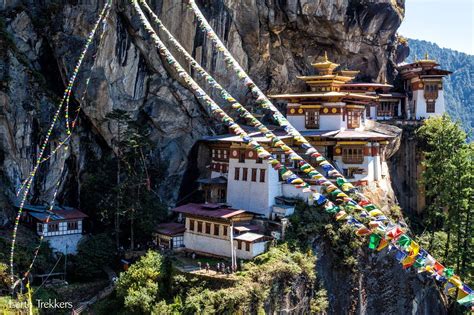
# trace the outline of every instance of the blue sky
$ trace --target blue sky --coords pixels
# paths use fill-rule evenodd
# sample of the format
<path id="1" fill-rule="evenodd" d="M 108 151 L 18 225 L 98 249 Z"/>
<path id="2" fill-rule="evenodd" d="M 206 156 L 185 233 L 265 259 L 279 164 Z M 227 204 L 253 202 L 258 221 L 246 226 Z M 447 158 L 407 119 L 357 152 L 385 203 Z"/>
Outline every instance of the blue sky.
<path id="1" fill-rule="evenodd" d="M 426 40 L 437 44 L 442 47 L 456 50 L 474 55 L 474 21 L 474 0 L 406 0 L 406 5 L 405 18 L 401 26 L 398 31 L 401 35 L 409 38 Z"/>

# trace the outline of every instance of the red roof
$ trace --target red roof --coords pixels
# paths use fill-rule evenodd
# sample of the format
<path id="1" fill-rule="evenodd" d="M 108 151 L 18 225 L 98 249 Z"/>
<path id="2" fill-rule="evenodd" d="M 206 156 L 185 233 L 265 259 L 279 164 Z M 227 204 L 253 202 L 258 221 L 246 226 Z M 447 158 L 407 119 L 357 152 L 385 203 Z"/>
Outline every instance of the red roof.
<path id="1" fill-rule="evenodd" d="M 187 214 L 212 218 L 228 219 L 239 214 L 245 213 L 245 210 L 240 210 L 229 208 L 228 206 L 216 204 L 200 204 L 191 203 L 178 207 L 171 211 Z"/>
<path id="2" fill-rule="evenodd" d="M 71 209 L 69 210 L 54 210 L 54 213 L 61 216 L 65 219 L 76 219 L 89 217 L 86 214 L 77 209 Z"/>
<path id="3" fill-rule="evenodd" d="M 180 223 L 171 222 L 167 223 L 158 224 L 155 229 L 157 233 L 164 234 L 169 236 L 173 236 L 175 235 L 184 233 L 185 229 L 185 225 Z"/>

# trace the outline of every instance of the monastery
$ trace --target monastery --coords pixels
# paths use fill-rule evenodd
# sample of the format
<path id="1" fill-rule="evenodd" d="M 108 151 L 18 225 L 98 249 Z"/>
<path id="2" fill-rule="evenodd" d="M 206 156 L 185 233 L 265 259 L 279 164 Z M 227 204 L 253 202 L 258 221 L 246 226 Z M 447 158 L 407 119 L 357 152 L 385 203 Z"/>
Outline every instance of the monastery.
<path id="1" fill-rule="evenodd" d="M 307 89 L 293 93 L 270 95 L 274 102 L 286 102 L 286 115 L 289 122 L 355 186 L 383 187 L 388 175 L 385 150 L 392 136 L 371 130 L 374 121 L 421 120 L 430 116 L 442 114 L 445 110 L 442 85 L 442 78 L 452 72 L 439 69 L 437 62 L 426 57 L 422 60 L 400 66 L 399 70 L 404 91 L 392 92 L 393 86 L 380 83 L 353 83 L 358 71 L 338 70 L 339 65 L 330 61 L 326 55 L 312 65 L 316 74 L 296 77 L 305 82 Z M 264 252 L 271 238 L 283 238 L 288 216 L 292 214 L 298 200 L 313 202 L 292 184 L 283 180 L 276 170 L 259 158 L 256 151 L 247 148 L 240 137 L 232 134 L 201 138 L 199 145 L 199 163 L 205 162 L 198 183 L 204 202 L 181 205 L 173 210 L 179 215 L 179 222 L 167 223 L 156 226 L 155 240 L 159 246 L 175 250 L 182 249 L 198 253 L 244 259 L 250 259 Z M 61 252 L 74 253 L 82 236 L 82 220 L 87 216 L 78 210 L 66 208 L 54 209 L 49 215 L 45 207 L 25 207 L 26 223 L 35 228 L 38 235 L 44 235 L 54 249 Z M 315 180 L 308 178 L 284 152 L 271 146 L 270 140 L 258 132 L 249 129 L 249 134 L 286 166 L 310 184 L 316 191 L 320 190 Z M 309 158 L 293 142 L 292 137 L 286 135 L 281 127 L 272 126 L 272 131 L 328 178 L 336 180 Z"/>
<path id="2" fill-rule="evenodd" d="M 381 83 L 363 83 L 353 82 L 359 71 L 337 70 L 339 65 L 330 61 L 326 55 L 312 65 L 316 74 L 296 77 L 305 82 L 307 89 L 293 93 L 270 95 L 274 102 L 285 102 L 287 120 L 355 186 L 381 187 L 388 177 L 385 149 L 392 136 L 371 130 L 374 121 L 385 121 L 420 120 L 445 112 L 442 84 L 442 78 L 452 72 L 438 69 L 438 64 L 427 56 L 422 60 L 400 66 L 399 70 L 403 85 L 403 91 L 394 92 L 392 85 Z M 293 213 L 297 201 L 308 197 L 292 185 L 284 181 L 272 167 L 257 156 L 256 152 L 248 148 L 239 136 L 230 134 L 202 138 L 199 145 L 199 161 L 206 161 L 198 181 L 205 203 L 183 205 L 173 210 L 183 215 L 180 232 L 173 236 L 183 240 L 179 247 L 193 251 L 220 256 L 236 256 L 240 258 L 251 258 L 264 251 L 264 245 L 270 239 L 257 231 L 240 227 L 243 219 L 251 227 L 251 220 L 263 220 L 267 222 L 278 222 L 280 230 L 272 236 L 280 237 L 284 232 L 285 218 Z M 281 150 L 273 148 L 265 136 L 249 128 L 250 135 L 289 168 L 303 178 L 317 190 L 316 182 L 301 172 Z M 304 153 L 280 127 L 273 127 L 273 132 L 303 157 Z M 172 244 L 173 234 L 158 231 L 158 237 L 165 238 Z M 318 166 L 317 170 L 330 179 L 327 171 Z M 247 240 L 248 245 L 243 246 L 240 240 Z M 238 250 L 231 251 L 231 243 Z M 317 163 L 308 159 L 315 167 Z"/>

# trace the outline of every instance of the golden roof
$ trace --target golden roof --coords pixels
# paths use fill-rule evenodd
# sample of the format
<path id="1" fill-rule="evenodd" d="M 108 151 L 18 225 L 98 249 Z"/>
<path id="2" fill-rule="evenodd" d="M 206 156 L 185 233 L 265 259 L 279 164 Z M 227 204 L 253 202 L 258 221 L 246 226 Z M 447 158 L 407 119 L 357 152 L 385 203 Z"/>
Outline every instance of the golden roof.
<path id="1" fill-rule="evenodd" d="M 305 93 L 285 94 L 283 94 L 268 95 L 270 98 L 279 99 L 306 98 L 317 98 L 346 97 L 350 97 L 370 100 L 377 99 L 377 97 L 375 96 L 371 96 L 363 94 L 354 93 L 346 92 L 332 92 L 320 93 L 309 92 Z"/>
<path id="2" fill-rule="evenodd" d="M 429 56 L 427 52 L 426 51 L 424 58 L 425 59 L 418 60 L 418 62 L 423 63 L 437 63 L 437 61 L 433 59 L 429 59 Z"/>
<path id="3" fill-rule="evenodd" d="M 310 64 L 319 72 L 317 73 L 326 73 L 331 74 L 333 70 L 339 66 L 339 64 L 335 63 L 332 62 L 328 60 L 327 52 L 325 50 L 324 56 L 321 61 Z"/>

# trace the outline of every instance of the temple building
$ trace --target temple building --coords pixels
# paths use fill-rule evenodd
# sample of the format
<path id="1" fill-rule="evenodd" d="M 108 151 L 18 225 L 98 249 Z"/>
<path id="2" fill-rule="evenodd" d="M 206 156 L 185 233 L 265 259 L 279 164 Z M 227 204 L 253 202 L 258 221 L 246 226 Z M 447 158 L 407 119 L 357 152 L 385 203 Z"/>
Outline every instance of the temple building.
<path id="1" fill-rule="evenodd" d="M 409 88 L 408 92 L 393 92 L 393 86 L 385 83 L 373 83 L 353 82 L 358 71 L 338 70 L 339 65 L 329 60 L 326 55 L 312 65 L 315 71 L 314 75 L 300 76 L 296 78 L 305 82 L 307 90 L 269 96 L 273 101 L 286 103 L 286 115 L 289 122 L 351 182 L 357 186 L 383 186 L 388 178 L 385 150 L 392 136 L 371 130 L 374 121 L 385 121 L 409 119 L 419 119 L 444 112 L 444 104 L 441 91 L 442 77 L 450 72 L 436 69 L 437 63 L 427 59 L 400 67 L 401 77 Z M 294 203 L 286 201 L 308 198 L 301 191 L 281 180 L 277 171 L 268 164 L 259 159 L 256 152 L 248 148 L 239 136 L 227 134 L 216 136 L 206 137 L 201 140 L 200 160 L 207 161 L 205 167 L 201 169 L 201 177 L 198 181 L 206 202 L 226 204 L 239 209 L 245 209 L 266 218 L 275 218 L 293 214 Z M 257 131 L 247 128 L 251 136 L 289 168 L 304 177 L 283 152 L 271 147 L 269 140 Z M 305 155 L 279 127 L 270 126 L 274 133 L 301 155 Z M 325 171 L 318 167 L 318 171 L 328 176 Z M 315 184 L 311 179 L 305 178 L 309 184 Z M 318 166 L 314 161 L 308 160 L 314 166 Z M 425 90 L 418 90 L 422 85 Z"/>
<path id="2" fill-rule="evenodd" d="M 437 68 L 440 65 L 434 60 L 430 59 L 427 53 L 424 59 L 416 61 L 412 63 L 399 66 L 400 75 L 403 80 L 407 98 L 406 117 L 413 119 L 421 119 L 428 118 L 434 115 L 441 115 L 445 112 L 445 108 L 443 88 L 443 78 L 453 72 Z"/>
<path id="3" fill-rule="evenodd" d="M 386 83 L 352 82 L 359 72 L 347 70 L 337 70 L 340 66 L 325 57 L 312 64 L 316 74 L 296 77 L 305 83 L 306 90 L 268 96 L 275 102 L 286 103 L 286 118 L 296 129 L 352 183 L 357 186 L 365 186 L 369 189 L 389 189 L 389 175 L 386 160 L 386 148 L 393 136 L 382 133 L 383 128 L 374 128 L 375 120 L 386 123 L 420 119 L 445 112 L 442 90 L 442 78 L 451 72 L 435 68 L 439 65 L 429 58 L 399 67 L 406 91 L 393 91 L 393 86 Z M 265 226 L 266 232 L 276 238 L 284 238 L 285 228 L 298 200 L 310 201 L 310 196 L 283 180 L 277 171 L 259 157 L 253 149 L 249 149 L 239 136 L 231 134 L 203 137 L 198 144 L 198 166 L 199 172 L 198 189 L 202 194 L 203 204 L 187 204 L 174 209 L 183 221 L 174 232 L 164 225 L 158 232 L 160 243 L 169 248 L 184 247 L 187 251 L 219 256 L 231 256 L 233 243 L 235 257 L 249 259 L 264 252 L 271 237 L 265 236 L 253 222 L 259 222 L 260 227 Z M 307 177 L 281 149 L 272 147 L 269 139 L 253 128 L 243 126 L 251 137 L 257 141 L 283 164 L 304 179 L 316 192 L 321 189 L 315 180 Z M 302 150 L 294 142 L 280 126 L 267 126 L 284 142 L 331 180 L 335 180 Z"/>
<path id="4" fill-rule="evenodd" d="M 182 235 L 182 245 L 186 250 L 200 254 L 222 257 L 235 257 L 239 259 L 251 259 L 267 250 L 268 242 L 273 238 L 259 233 L 261 227 L 251 223 L 255 215 L 248 211 L 231 208 L 222 204 L 200 204 L 190 203 L 173 209 L 173 212 L 179 213 L 179 221 L 185 223 L 180 225 L 175 223 L 168 224 L 165 229 L 160 232 L 160 236 L 167 235 Z M 172 231 L 168 232 L 170 224 L 178 233 Z"/>
<path id="5" fill-rule="evenodd" d="M 89 216 L 79 210 L 74 208 L 63 206 L 54 206 L 51 210 L 48 206 L 34 205 L 24 205 L 23 212 L 22 221 L 28 226 L 34 230 L 38 236 L 44 236 L 44 240 L 48 242 L 53 250 L 65 254 L 75 254 L 79 243 L 83 237 L 83 220 Z"/>

